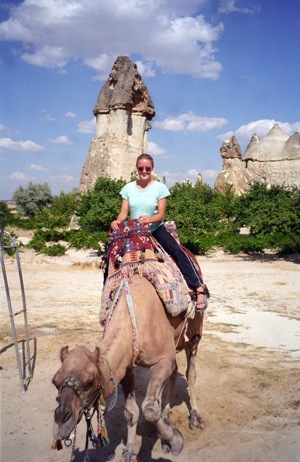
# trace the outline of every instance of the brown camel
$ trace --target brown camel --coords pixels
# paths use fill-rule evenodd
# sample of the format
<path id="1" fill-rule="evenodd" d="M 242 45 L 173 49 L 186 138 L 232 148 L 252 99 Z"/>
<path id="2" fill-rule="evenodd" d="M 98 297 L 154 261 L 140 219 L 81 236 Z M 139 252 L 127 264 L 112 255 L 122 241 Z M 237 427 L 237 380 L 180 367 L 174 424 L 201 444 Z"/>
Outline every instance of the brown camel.
<path id="1" fill-rule="evenodd" d="M 125 399 L 125 408 L 124 413 L 127 424 L 127 442 L 121 458 L 121 462 L 133 462 L 138 460 L 134 445 L 139 412 L 135 397 L 134 374 L 133 363 L 150 368 L 150 376 L 145 398 L 142 404 L 142 409 L 145 419 L 155 425 L 161 442 L 163 451 L 177 456 L 183 449 L 183 438 L 178 429 L 170 427 L 170 402 L 177 375 L 176 352 L 185 349 L 187 360 L 186 374 L 190 396 L 190 410 L 189 425 L 191 429 L 204 427 L 198 410 L 194 387 L 196 377 L 195 362 L 198 345 L 202 335 L 203 313 L 196 313 L 194 319 L 186 319 L 185 312 L 175 318 L 167 314 L 161 301 L 151 283 L 142 276 L 134 275 L 129 285 L 133 303 L 138 339 L 134 335 L 134 324 L 130 316 L 124 291 L 122 291 L 99 348 L 97 347 L 93 353 L 84 347 L 77 347 L 70 351 L 66 345 L 61 351 L 62 365 L 52 380 L 59 392 L 58 399 L 59 403 L 54 415 L 54 439 L 63 440 L 68 438 L 87 409 L 92 406 L 99 394 L 106 400 L 115 393 L 117 384 L 121 383 Z M 162 393 L 166 383 L 168 383 L 168 402 L 162 410 Z M 137 352 L 133 347 L 138 344 Z"/>

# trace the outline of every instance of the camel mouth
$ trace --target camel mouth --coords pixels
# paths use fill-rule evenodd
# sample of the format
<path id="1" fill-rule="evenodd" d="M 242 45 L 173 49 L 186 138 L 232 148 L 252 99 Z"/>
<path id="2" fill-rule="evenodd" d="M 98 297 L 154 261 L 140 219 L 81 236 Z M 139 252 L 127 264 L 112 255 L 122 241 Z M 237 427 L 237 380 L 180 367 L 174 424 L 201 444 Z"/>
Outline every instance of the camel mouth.
<path id="1" fill-rule="evenodd" d="M 80 421 L 82 417 L 83 413 L 83 409 L 78 413 L 78 417 L 77 418 L 75 414 L 70 416 L 67 420 L 62 419 L 62 416 L 57 417 L 56 412 L 55 414 L 53 430 L 53 438 L 57 440 L 64 440 L 69 439 L 76 426 Z"/>
<path id="2" fill-rule="evenodd" d="M 56 440 L 65 440 L 70 439 L 71 434 L 73 433 L 78 421 L 72 418 L 69 419 L 69 420 L 61 424 L 60 424 L 55 421 L 54 420 L 53 431 L 53 438 Z"/>

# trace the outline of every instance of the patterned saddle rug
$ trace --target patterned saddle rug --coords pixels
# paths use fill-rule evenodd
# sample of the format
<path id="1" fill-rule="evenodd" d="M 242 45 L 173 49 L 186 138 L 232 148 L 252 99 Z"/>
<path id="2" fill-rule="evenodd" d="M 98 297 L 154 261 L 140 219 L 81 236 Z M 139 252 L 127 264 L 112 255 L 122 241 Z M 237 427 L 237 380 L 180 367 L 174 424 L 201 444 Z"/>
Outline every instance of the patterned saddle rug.
<path id="1" fill-rule="evenodd" d="M 182 275 L 177 266 L 166 253 L 164 253 L 152 236 L 150 230 L 150 226 L 141 223 L 136 219 L 123 222 L 119 225 L 119 229 L 115 231 L 110 231 L 110 240 L 106 257 L 108 264 L 108 275 L 102 292 L 100 318 L 100 323 L 105 325 L 106 314 L 113 302 L 114 297 L 123 277 L 129 279 L 136 273 L 146 278 L 152 283 L 156 290 L 168 313 L 175 316 L 188 309 L 192 309 L 194 305 L 189 294 L 189 289 Z"/>

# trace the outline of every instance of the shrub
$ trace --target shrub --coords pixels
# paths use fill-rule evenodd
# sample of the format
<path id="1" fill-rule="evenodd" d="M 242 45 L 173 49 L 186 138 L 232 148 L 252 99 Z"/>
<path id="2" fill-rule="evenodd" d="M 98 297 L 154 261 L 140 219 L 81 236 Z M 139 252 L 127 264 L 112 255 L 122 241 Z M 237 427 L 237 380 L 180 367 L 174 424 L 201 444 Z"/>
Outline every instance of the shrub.
<path id="1" fill-rule="evenodd" d="M 22 216 L 33 217 L 41 210 L 52 203 L 52 196 L 51 191 L 47 183 L 41 184 L 34 184 L 30 182 L 27 188 L 21 186 L 14 192 L 13 196 L 13 200 L 15 200 L 18 214 Z"/>
<path id="2" fill-rule="evenodd" d="M 99 231 L 108 231 L 111 223 L 116 218 L 120 211 L 121 201 L 120 191 L 125 184 L 125 181 L 121 180 L 115 180 L 105 177 L 97 179 L 93 189 L 84 194 L 81 198 L 80 204 L 77 210 L 77 214 L 79 215 L 79 224 L 84 228 L 92 232 Z"/>
<path id="3" fill-rule="evenodd" d="M 68 249 L 64 246 L 60 244 L 54 244 L 54 245 L 46 247 L 43 249 L 43 253 L 46 255 L 51 256 L 61 256 L 65 254 L 67 250 Z"/>

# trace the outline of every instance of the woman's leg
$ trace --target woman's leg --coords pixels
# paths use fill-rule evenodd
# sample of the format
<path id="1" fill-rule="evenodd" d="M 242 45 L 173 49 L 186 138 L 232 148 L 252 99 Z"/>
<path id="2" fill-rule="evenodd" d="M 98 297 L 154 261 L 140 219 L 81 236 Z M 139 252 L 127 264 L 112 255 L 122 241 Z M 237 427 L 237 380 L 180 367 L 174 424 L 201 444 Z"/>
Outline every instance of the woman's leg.
<path id="1" fill-rule="evenodd" d="M 198 310 L 202 310 L 206 308 L 206 295 L 203 282 L 199 275 L 194 266 L 184 251 L 180 246 L 176 240 L 166 229 L 162 224 L 159 228 L 152 233 L 154 237 L 160 244 L 170 256 L 174 258 L 181 272 L 189 287 L 194 290 L 197 296 L 196 307 Z"/>

